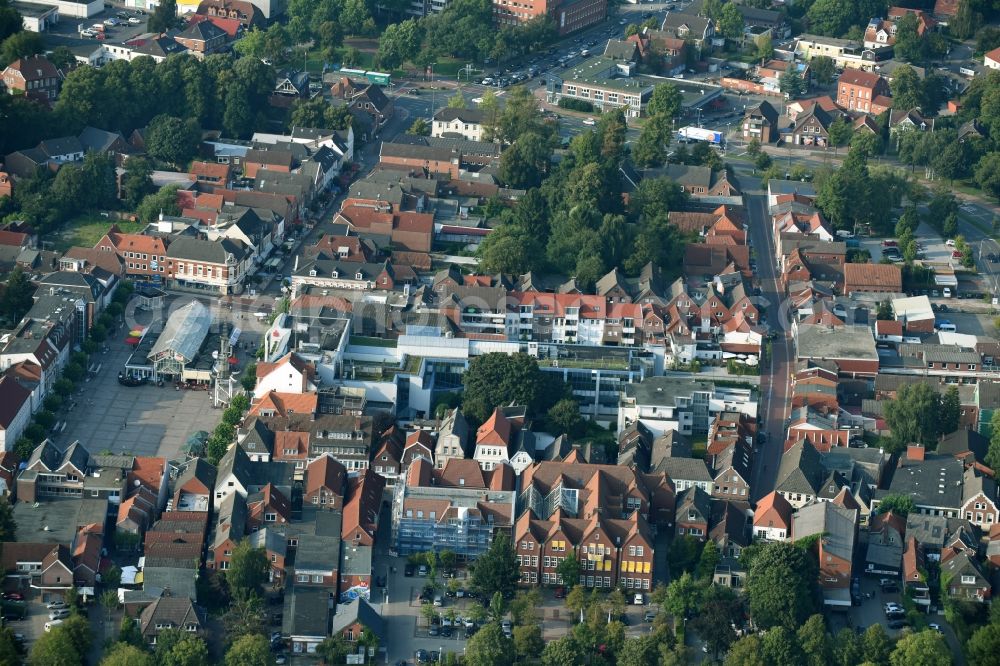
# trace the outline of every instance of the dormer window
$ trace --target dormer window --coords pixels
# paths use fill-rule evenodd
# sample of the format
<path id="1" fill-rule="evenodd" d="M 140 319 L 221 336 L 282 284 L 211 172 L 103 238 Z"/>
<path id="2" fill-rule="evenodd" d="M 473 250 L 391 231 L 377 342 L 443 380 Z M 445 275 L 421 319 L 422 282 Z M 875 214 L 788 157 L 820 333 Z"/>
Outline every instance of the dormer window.
<path id="1" fill-rule="evenodd" d="M 358 280 L 362 280 L 363 278 L 363 276 L 361 272 L 357 272 L 355 275 L 355 279 Z"/>
<path id="2" fill-rule="evenodd" d="M 309 272 L 309 276 L 312 277 L 316 277 L 317 274 L 315 270 L 313 269 L 312 268 Z M 334 277 L 336 277 L 336 273 L 334 273 Z"/>

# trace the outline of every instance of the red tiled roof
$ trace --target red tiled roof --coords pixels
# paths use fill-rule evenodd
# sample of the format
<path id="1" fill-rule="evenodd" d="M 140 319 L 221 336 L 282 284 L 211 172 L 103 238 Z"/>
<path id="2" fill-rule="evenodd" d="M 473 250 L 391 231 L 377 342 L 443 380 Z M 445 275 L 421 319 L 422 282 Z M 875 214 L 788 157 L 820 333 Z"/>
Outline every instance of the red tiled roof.
<path id="1" fill-rule="evenodd" d="M 854 68 L 845 68 L 839 79 L 840 84 L 856 85 L 871 89 L 876 86 L 881 78 L 879 74 Z"/>
<path id="2" fill-rule="evenodd" d="M 204 177 L 217 179 L 223 181 L 227 179 L 230 173 L 230 168 L 228 164 L 223 164 L 201 161 L 193 161 L 189 170 L 190 174 L 196 177 Z"/>
<path id="3" fill-rule="evenodd" d="M 901 270 L 898 266 L 889 264 L 876 264 L 870 263 L 864 264 L 848 263 L 843 266 L 845 290 L 857 288 L 870 288 L 887 289 L 901 292 L 902 286 Z"/>
<path id="4" fill-rule="evenodd" d="M 787 500 L 776 491 L 772 492 L 760 499 L 758 502 L 754 512 L 754 525 L 759 526 L 763 522 L 757 522 L 767 515 L 772 512 L 781 520 L 781 526 L 787 529 L 791 528 L 791 516 L 793 509 Z"/>
<path id="5" fill-rule="evenodd" d="M 0 230 L 0 245 L 18 247 L 22 247 L 28 244 L 29 238 L 27 234 L 5 230 Z"/>
<path id="6" fill-rule="evenodd" d="M 877 320 L 875 327 L 876 334 L 881 335 L 892 335 L 901 336 L 903 333 L 903 324 L 901 321 L 881 320 Z"/>
<path id="7" fill-rule="evenodd" d="M 316 393 L 308 393 L 296 394 L 271 391 L 259 399 L 249 410 L 249 415 L 260 415 L 262 411 L 274 411 L 277 416 L 286 416 L 290 413 L 315 414 L 317 406 L 318 397 Z"/>

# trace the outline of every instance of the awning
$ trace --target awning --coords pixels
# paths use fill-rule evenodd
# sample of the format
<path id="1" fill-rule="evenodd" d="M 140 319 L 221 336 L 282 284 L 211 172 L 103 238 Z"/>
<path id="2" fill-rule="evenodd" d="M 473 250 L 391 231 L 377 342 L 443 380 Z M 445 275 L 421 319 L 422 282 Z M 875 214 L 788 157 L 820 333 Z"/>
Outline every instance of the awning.
<path id="1" fill-rule="evenodd" d="M 134 585 L 136 582 L 136 578 L 139 570 L 133 566 L 126 566 L 121 568 L 121 579 L 120 583 L 123 585 Z"/>
<path id="2" fill-rule="evenodd" d="M 849 588 L 831 588 L 829 589 L 823 589 L 823 597 L 824 605 L 839 608 L 851 608 L 851 600 Z"/>

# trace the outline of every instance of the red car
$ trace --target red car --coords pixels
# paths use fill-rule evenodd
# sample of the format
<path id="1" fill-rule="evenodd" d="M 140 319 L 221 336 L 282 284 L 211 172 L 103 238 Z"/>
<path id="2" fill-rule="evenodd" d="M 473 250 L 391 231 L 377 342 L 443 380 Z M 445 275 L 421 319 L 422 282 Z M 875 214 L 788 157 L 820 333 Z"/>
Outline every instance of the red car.
<path id="1" fill-rule="evenodd" d="M 566 594 L 565 588 L 560 586 L 556 588 L 554 592 L 555 598 L 560 599 L 565 598 Z"/>
<path id="2" fill-rule="evenodd" d="M 24 597 L 23 594 L 15 592 L 10 592 L 8 593 L 3 593 L 2 598 L 6 600 L 20 601 L 24 601 Z"/>
<path id="3" fill-rule="evenodd" d="M 955 250 L 952 254 L 952 258 L 955 259 L 960 259 L 963 257 L 963 253 L 961 251 Z"/>

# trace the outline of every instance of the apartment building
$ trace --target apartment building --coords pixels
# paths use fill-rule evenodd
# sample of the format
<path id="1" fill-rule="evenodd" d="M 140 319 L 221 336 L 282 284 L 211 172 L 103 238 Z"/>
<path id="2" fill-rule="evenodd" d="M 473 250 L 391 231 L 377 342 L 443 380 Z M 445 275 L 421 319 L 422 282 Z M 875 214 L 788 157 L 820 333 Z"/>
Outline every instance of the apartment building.
<path id="1" fill-rule="evenodd" d="M 487 473 L 473 460 L 449 460 L 443 469 L 437 470 L 430 461 L 418 457 L 408 468 L 404 479 L 396 484 L 392 507 L 392 540 L 397 553 L 404 555 L 436 549 L 450 549 L 460 557 L 473 559 L 488 550 L 497 531 L 510 532 L 513 526 L 515 499 L 513 471 L 508 465 L 500 465 Z"/>
<path id="2" fill-rule="evenodd" d="M 589 102 L 600 111 L 622 108 L 627 117 L 638 118 L 643 114 L 645 105 L 652 93 L 654 87 L 651 82 L 634 77 L 635 65 L 604 56 L 599 56 L 587 60 L 563 72 L 559 92 L 559 96 L 579 99 Z"/>
<path id="3" fill-rule="evenodd" d="M 888 97 L 890 93 L 888 82 L 877 73 L 864 71 L 856 69 L 845 69 L 838 81 L 837 103 L 840 107 L 853 111 L 877 113 L 873 108 L 873 102 L 880 96 Z"/>
<path id="4" fill-rule="evenodd" d="M 716 415 L 723 412 L 738 412 L 756 419 L 757 409 L 757 399 L 750 389 L 715 386 L 712 382 L 684 377 L 648 377 L 640 382 L 626 386 L 619 406 L 618 419 L 618 431 L 622 430 L 629 424 L 640 421 L 657 436 L 667 430 L 676 430 L 685 435 L 708 432 L 710 424 Z"/>
<path id="5" fill-rule="evenodd" d="M 444 107 L 433 116 L 431 137 L 459 137 L 471 141 L 483 141 L 483 125 L 486 120 L 484 112 L 478 109 Z"/>
<path id="6" fill-rule="evenodd" d="M 216 241 L 187 237 L 178 237 L 171 242 L 167 252 L 167 265 L 166 276 L 169 282 L 176 286 L 203 289 L 216 292 L 224 295 L 241 293 L 253 263 L 253 255 L 247 246 L 239 240 L 224 239 Z"/>

